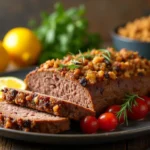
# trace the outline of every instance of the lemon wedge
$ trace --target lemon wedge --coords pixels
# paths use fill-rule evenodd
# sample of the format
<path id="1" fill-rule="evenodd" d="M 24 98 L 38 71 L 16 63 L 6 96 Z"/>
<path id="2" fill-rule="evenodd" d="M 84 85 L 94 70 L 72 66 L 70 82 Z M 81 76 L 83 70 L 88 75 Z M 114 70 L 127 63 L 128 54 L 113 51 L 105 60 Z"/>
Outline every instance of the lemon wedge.
<path id="1" fill-rule="evenodd" d="M 11 76 L 7 77 L 0 77 L 0 90 L 6 87 L 10 88 L 14 88 L 24 90 L 26 87 L 26 85 L 23 80 L 20 79 L 15 77 L 9 77 Z M 0 101 L 2 98 L 2 94 L 0 91 Z"/>

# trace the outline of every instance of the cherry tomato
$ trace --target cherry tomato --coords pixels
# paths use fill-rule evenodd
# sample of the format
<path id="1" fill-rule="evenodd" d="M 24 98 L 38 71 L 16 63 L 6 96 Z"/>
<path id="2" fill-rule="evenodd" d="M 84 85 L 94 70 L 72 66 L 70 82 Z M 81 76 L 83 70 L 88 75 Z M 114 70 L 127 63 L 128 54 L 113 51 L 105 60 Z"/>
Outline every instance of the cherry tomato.
<path id="1" fill-rule="evenodd" d="M 99 127 L 98 122 L 96 118 L 92 116 L 87 116 L 81 120 L 80 125 L 81 128 L 84 133 L 89 133 L 87 134 L 96 133 Z"/>
<path id="2" fill-rule="evenodd" d="M 144 99 L 148 106 L 148 110 L 150 111 L 150 97 L 145 96 L 141 97 Z"/>
<path id="3" fill-rule="evenodd" d="M 148 106 L 146 102 L 145 101 L 138 98 L 136 100 L 136 104 L 135 104 L 131 107 L 131 111 L 128 110 L 128 117 L 133 120 L 139 120 L 144 118 L 144 116 L 145 118 L 148 113 Z"/>
<path id="4" fill-rule="evenodd" d="M 107 112 L 102 114 L 101 114 L 98 119 L 99 127 L 101 130 L 106 131 L 111 131 L 115 130 L 118 124 L 118 121 L 116 117 L 113 113 Z"/>
<path id="5" fill-rule="evenodd" d="M 121 105 L 113 105 L 109 107 L 108 107 L 106 111 L 106 112 L 110 112 L 116 115 L 118 111 L 119 112 L 121 108 Z M 124 115 L 123 113 L 119 119 L 118 117 L 118 123 L 120 124 L 124 123 L 125 119 L 124 121 Z"/>

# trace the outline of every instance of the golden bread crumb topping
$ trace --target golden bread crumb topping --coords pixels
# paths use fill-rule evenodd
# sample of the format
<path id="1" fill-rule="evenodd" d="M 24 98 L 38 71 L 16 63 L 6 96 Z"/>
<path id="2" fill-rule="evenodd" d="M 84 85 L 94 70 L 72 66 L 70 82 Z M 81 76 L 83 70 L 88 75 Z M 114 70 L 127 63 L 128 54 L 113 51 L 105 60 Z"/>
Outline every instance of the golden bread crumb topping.
<path id="1" fill-rule="evenodd" d="M 108 48 L 106 49 L 102 49 L 98 50 L 94 49 L 90 51 L 83 53 L 79 52 L 79 54 L 75 55 L 72 54 L 68 55 L 62 59 L 58 59 L 54 60 L 54 59 L 46 61 L 45 63 L 40 66 L 39 70 L 51 69 L 52 70 L 61 72 L 62 75 L 77 79 L 82 82 L 83 80 L 92 84 L 93 84 L 100 80 L 106 80 L 110 79 L 114 80 L 119 77 L 120 78 L 129 78 L 135 76 L 143 76 L 149 73 L 150 71 L 150 61 L 138 55 L 138 52 L 129 51 L 125 49 L 122 49 L 118 52 L 116 51 L 112 48 Z"/>

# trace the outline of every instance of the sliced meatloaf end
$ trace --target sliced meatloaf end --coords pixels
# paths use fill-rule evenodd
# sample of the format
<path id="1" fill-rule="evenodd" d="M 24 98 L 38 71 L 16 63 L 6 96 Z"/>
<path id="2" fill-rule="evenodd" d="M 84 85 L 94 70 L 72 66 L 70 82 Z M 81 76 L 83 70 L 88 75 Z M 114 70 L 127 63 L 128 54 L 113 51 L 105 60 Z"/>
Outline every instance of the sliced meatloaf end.
<path id="1" fill-rule="evenodd" d="M 61 60 L 50 60 L 41 65 L 39 68 L 29 73 L 26 77 L 25 81 L 27 85 L 27 89 L 36 92 L 62 98 L 69 101 L 87 108 L 94 110 L 98 113 L 102 112 L 107 107 L 113 104 L 121 104 L 126 93 L 132 93 L 140 95 L 138 96 L 147 95 L 150 91 L 150 61 L 146 59 L 139 56 L 137 52 L 128 51 L 123 49 L 118 52 L 109 49 L 107 50 L 93 50 L 89 52 L 81 54 L 66 57 Z M 69 68 L 73 66 L 80 68 L 75 69 Z"/>
<path id="2" fill-rule="evenodd" d="M 0 102 L 0 126 L 6 128 L 19 130 L 35 132 L 48 133 L 59 133 L 65 131 L 69 129 L 69 121 L 67 118 L 63 118 L 51 115 L 46 113 L 40 112 L 26 108 L 25 108 L 4 102 Z"/>
<path id="3" fill-rule="evenodd" d="M 11 103 L 16 104 L 21 106 L 35 109 L 41 111 L 45 112 L 50 113 L 57 116 L 66 117 L 71 118 L 69 119 L 79 120 L 84 117 L 90 115 L 94 116 L 95 114 L 95 112 L 89 109 L 76 104 L 68 101 L 61 100 L 61 99 L 46 95 L 38 93 L 22 90 L 15 89 L 9 88 L 4 88 L 2 91 L 3 96 L 3 100 L 9 103 Z"/>
<path id="4" fill-rule="evenodd" d="M 25 80 L 25 81 L 27 85 L 27 90 L 28 90 L 44 94 L 49 95 L 63 99 L 81 106 L 91 110 L 91 111 L 95 111 L 94 108 L 90 93 L 89 92 L 86 88 L 81 85 L 78 81 L 74 80 L 70 80 L 69 76 L 68 78 L 61 75 L 61 72 L 56 72 L 52 70 L 36 70 L 34 71 L 33 71 L 29 74 L 27 76 Z"/>

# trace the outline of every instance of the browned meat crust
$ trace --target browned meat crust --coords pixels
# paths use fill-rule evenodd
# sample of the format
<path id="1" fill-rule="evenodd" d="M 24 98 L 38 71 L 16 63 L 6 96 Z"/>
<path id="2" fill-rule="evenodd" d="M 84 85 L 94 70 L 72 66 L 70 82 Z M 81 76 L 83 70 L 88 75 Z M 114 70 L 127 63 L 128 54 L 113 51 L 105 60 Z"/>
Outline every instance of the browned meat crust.
<path id="1" fill-rule="evenodd" d="M 67 118 L 63 118 L 52 116 L 52 115 L 36 111 L 25 108 L 24 108 L 10 104 L 8 104 L 4 102 L 0 102 L 0 126 L 6 128 L 19 130 L 35 132 L 48 133 L 57 133 L 65 131 L 69 129 L 69 121 Z"/>

